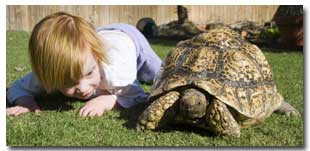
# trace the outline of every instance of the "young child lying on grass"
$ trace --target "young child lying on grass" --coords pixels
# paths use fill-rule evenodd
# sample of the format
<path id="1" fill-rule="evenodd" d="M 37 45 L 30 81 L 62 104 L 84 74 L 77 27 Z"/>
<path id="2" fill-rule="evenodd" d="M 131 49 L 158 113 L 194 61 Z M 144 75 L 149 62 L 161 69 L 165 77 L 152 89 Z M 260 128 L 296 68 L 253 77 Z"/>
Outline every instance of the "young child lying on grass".
<path id="1" fill-rule="evenodd" d="M 32 31 L 29 43 L 29 51 L 32 68 L 32 72 L 18 80 L 7 90 L 7 99 L 12 106 L 6 109 L 7 115 L 20 115 L 32 111 L 37 112 L 41 110 L 37 104 L 34 96 L 40 93 L 45 92 L 49 93 L 55 91 L 59 91 L 69 97 L 87 100 L 86 104 L 79 110 L 79 115 L 85 117 L 100 116 L 105 112 L 119 105 L 124 108 L 128 108 L 142 101 L 146 100 L 146 95 L 138 82 L 141 81 L 148 83 L 152 83 L 156 72 L 160 69 L 161 59 L 156 55 L 145 38 L 135 27 L 125 24 L 113 24 L 99 27 L 96 32 L 92 25 L 79 16 L 75 16 L 64 12 L 59 12 L 47 16 L 37 23 Z"/>

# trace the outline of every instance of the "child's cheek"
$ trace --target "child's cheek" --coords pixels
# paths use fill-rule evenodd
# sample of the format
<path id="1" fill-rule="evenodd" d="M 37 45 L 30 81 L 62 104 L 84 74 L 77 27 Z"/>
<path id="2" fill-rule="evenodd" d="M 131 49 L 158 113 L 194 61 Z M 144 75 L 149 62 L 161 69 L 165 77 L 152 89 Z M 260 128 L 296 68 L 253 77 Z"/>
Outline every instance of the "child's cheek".
<path id="1" fill-rule="evenodd" d="M 73 96 L 74 94 L 74 90 L 71 90 L 67 92 L 69 96 Z"/>
<path id="2" fill-rule="evenodd" d="M 74 91 L 70 89 L 67 89 L 60 91 L 65 95 L 69 97 L 72 97 L 74 95 Z"/>

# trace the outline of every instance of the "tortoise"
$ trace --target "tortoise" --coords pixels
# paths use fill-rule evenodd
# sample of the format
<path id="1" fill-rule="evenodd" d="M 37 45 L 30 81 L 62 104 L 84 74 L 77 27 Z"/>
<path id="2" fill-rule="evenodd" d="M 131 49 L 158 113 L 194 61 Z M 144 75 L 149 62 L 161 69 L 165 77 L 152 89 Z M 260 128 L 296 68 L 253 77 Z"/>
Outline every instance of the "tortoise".
<path id="1" fill-rule="evenodd" d="M 137 125 L 137 130 L 156 130 L 163 124 L 163 120 L 173 123 L 190 125 L 202 128 L 212 132 L 217 135 L 223 135 L 239 137 L 241 128 L 247 127 L 262 121 L 276 111 L 280 113 L 289 115 L 300 116 L 299 112 L 284 100 L 282 96 L 277 90 L 275 83 L 272 78 L 271 68 L 261 50 L 256 46 L 243 39 L 238 33 L 227 27 L 207 31 L 188 40 L 179 42 L 176 47 L 169 52 L 162 65 L 160 73 L 155 78 L 151 92 L 148 98 L 150 104 L 142 113 L 139 117 Z"/>

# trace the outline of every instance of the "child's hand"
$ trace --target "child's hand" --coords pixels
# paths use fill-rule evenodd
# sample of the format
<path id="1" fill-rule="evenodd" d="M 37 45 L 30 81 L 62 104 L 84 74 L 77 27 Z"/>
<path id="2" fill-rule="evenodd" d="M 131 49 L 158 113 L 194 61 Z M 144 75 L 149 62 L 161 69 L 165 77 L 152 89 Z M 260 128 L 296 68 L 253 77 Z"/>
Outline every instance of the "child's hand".
<path id="1" fill-rule="evenodd" d="M 6 110 L 6 114 L 9 115 L 17 116 L 20 115 L 33 111 L 34 112 L 40 112 L 40 108 L 38 106 L 31 109 L 27 107 L 21 106 L 15 106 L 13 107 L 7 108 Z"/>
<path id="2" fill-rule="evenodd" d="M 40 112 L 40 108 L 36 103 L 33 97 L 31 96 L 23 96 L 16 100 L 15 105 L 16 103 L 16 106 L 7 108 L 6 110 L 6 114 L 8 115 L 12 115 L 16 116 L 24 114 L 30 112 Z"/>
<path id="3" fill-rule="evenodd" d="M 116 97 L 113 95 L 102 95 L 90 100 L 80 109 L 79 114 L 80 116 L 85 117 L 89 116 L 90 117 L 97 116 L 101 116 L 105 111 L 109 111 L 110 110 L 115 106 L 116 102 Z"/>

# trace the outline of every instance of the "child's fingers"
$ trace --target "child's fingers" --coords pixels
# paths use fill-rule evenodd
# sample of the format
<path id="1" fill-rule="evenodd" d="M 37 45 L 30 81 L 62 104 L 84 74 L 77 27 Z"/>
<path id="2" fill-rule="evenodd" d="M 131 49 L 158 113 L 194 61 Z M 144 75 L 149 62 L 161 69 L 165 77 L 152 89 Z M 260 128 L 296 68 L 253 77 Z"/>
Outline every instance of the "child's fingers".
<path id="1" fill-rule="evenodd" d="M 18 106 L 14 106 L 16 107 L 7 108 L 6 110 L 6 114 L 9 115 L 15 115 L 20 109 L 20 107 Z"/>
<path id="2" fill-rule="evenodd" d="M 104 111 L 96 110 L 97 111 L 93 111 L 88 115 L 91 117 L 98 116 L 99 117 L 103 115 Z"/>
<path id="3" fill-rule="evenodd" d="M 95 111 L 89 111 L 91 112 L 87 115 L 90 117 L 93 117 L 97 115 L 97 112 Z"/>
<path id="4" fill-rule="evenodd" d="M 30 110 L 27 108 L 19 106 L 15 106 L 15 107 L 8 108 L 6 111 L 7 115 L 13 115 L 17 116 L 22 114 L 25 113 L 29 112 Z"/>
<path id="5" fill-rule="evenodd" d="M 98 111 L 96 115 L 98 116 L 102 116 L 104 114 L 104 110 L 102 111 Z"/>
<path id="6" fill-rule="evenodd" d="M 85 109 L 85 106 L 83 106 L 79 111 L 79 116 L 83 116 L 82 115 Z"/>
<path id="7" fill-rule="evenodd" d="M 82 116 L 83 115 L 85 111 L 84 112 L 85 108 L 86 107 L 82 107 L 79 112 L 79 116 Z"/>
<path id="8" fill-rule="evenodd" d="M 81 108 L 79 114 L 80 116 L 85 117 L 89 114 L 91 110 L 87 107 L 85 106 Z"/>
<path id="9" fill-rule="evenodd" d="M 16 116 L 24 114 L 29 112 L 31 111 L 27 108 L 20 108 L 14 115 Z"/>
<path id="10" fill-rule="evenodd" d="M 11 114 L 13 111 L 14 110 L 12 106 L 11 108 L 7 108 L 6 110 L 6 114 L 8 115 L 12 115 Z"/>

